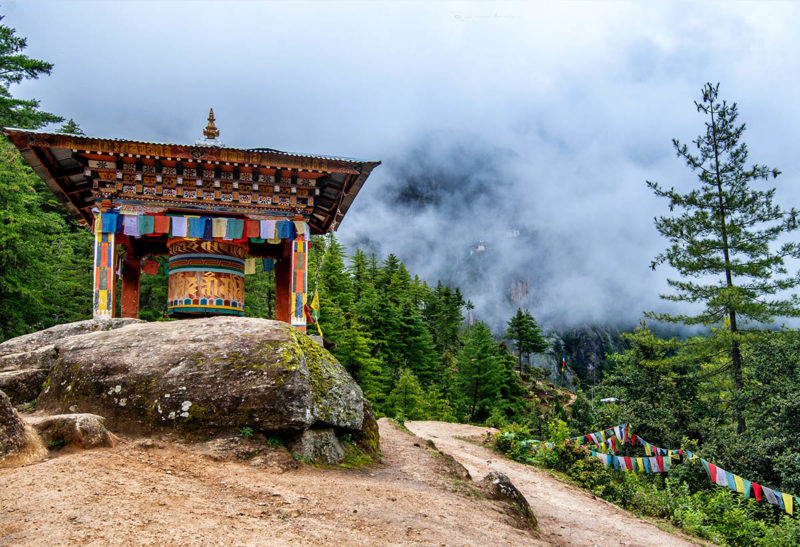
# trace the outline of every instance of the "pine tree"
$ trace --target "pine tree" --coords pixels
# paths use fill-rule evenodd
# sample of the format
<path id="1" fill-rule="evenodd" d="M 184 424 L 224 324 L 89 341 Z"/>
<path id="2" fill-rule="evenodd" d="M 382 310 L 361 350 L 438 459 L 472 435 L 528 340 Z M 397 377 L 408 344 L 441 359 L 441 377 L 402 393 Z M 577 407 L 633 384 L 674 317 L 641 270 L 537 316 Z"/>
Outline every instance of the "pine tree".
<path id="1" fill-rule="evenodd" d="M 320 278 L 319 282 L 321 294 L 325 294 L 330 301 L 334 303 L 344 312 L 348 312 L 352 305 L 352 283 L 345 270 L 344 259 L 344 251 L 342 246 L 332 234 L 328 234 L 329 241 L 323 257 L 320 269 Z"/>
<path id="2" fill-rule="evenodd" d="M 394 388 L 389 395 L 387 399 L 387 408 L 391 415 L 396 416 L 402 419 L 417 420 L 425 418 L 424 412 L 425 404 L 424 393 L 420 384 L 413 372 L 407 369 L 401 369 L 399 378 Z"/>
<path id="3" fill-rule="evenodd" d="M 505 418 L 519 421 L 528 409 L 524 397 L 527 393 L 524 387 L 522 386 L 520 377 L 515 370 L 516 359 L 514 358 L 505 342 L 501 341 L 500 343 L 496 344 L 494 354 L 495 358 L 499 364 L 499 369 L 501 373 L 500 380 L 499 396 L 502 403 L 502 408 Z"/>
<path id="4" fill-rule="evenodd" d="M 533 317 L 527 309 L 523 312 L 519 307 L 516 313 L 508 322 L 508 330 L 505 336 L 510 339 L 514 340 L 518 353 L 520 370 L 522 370 L 522 360 L 524 354 L 537 353 L 544 351 L 549 347 Z"/>
<path id="5" fill-rule="evenodd" d="M 340 339 L 334 351 L 335 356 L 356 381 L 362 389 L 366 398 L 378 408 L 383 401 L 384 395 L 381 379 L 382 373 L 379 362 L 371 352 L 369 335 L 364 332 L 353 313 L 349 315 L 345 331 L 340 335 Z"/>
<path id="6" fill-rule="evenodd" d="M 14 35 L 16 30 L 0 23 L 0 126 L 10 126 L 34 129 L 39 128 L 48 124 L 63 121 L 62 117 L 39 110 L 39 101 L 34 99 L 17 99 L 12 96 L 9 89 L 12 84 L 17 84 L 27 79 L 37 79 L 41 75 L 50 75 L 54 64 L 43 61 L 33 59 L 21 53 L 27 46 L 26 38 Z M 5 18 L 0 15 L 0 22 Z"/>
<path id="7" fill-rule="evenodd" d="M 452 405 L 450 401 L 435 384 L 431 384 L 428 388 L 425 394 L 425 418 L 429 420 L 435 420 L 439 421 L 452 422 L 456 421 L 456 416 Z"/>
<path id="8" fill-rule="evenodd" d="M 412 306 L 406 305 L 403 309 L 403 314 L 401 318 L 401 324 L 400 339 L 404 342 L 400 348 L 404 366 L 412 370 L 423 385 L 428 385 L 434 380 L 435 372 L 436 353 L 432 335 L 419 314 Z"/>
<path id="9" fill-rule="evenodd" d="M 705 118 L 705 132 L 695 139 L 696 153 L 691 153 L 687 145 L 673 139 L 674 150 L 698 176 L 698 188 L 683 194 L 650 181 L 646 182 L 657 196 L 668 198 L 670 211 L 677 208 L 681 213 L 655 219 L 655 227 L 669 242 L 669 247 L 654 259 L 652 267 L 668 262 L 684 279 L 667 281 L 675 292 L 661 297 L 667 300 L 704 304 L 705 308 L 697 315 L 658 313 L 646 314 L 656 319 L 689 324 L 717 325 L 728 324 L 731 335 L 729 349 L 731 371 L 737 394 L 735 401 L 737 432 L 743 432 L 746 424 L 742 411 L 743 363 L 740 345 L 740 323 L 773 321 L 775 317 L 798 316 L 800 302 L 795 295 L 786 297 L 784 292 L 798 286 L 800 276 L 788 277 L 784 258 L 800 258 L 800 245 L 792 241 L 775 246 L 780 235 L 798 228 L 795 209 L 786 212 L 773 203 L 775 189 L 757 189 L 755 183 L 779 176 L 779 171 L 763 165 L 748 165 L 748 148 L 741 140 L 746 125 L 737 125 L 738 108 L 718 98 L 719 83 L 715 86 L 709 83 L 702 89 L 702 100 L 695 103 L 697 109 Z"/>
<path id="10" fill-rule="evenodd" d="M 71 118 L 61 126 L 58 130 L 59 133 L 69 134 L 76 135 L 85 135 L 84 131 L 80 127 L 80 125 Z"/>
<path id="11" fill-rule="evenodd" d="M 356 302 L 360 299 L 365 291 L 367 286 L 371 285 L 374 286 L 374 281 L 371 277 L 369 271 L 369 262 L 365 253 L 359 249 L 356 249 L 353 255 L 349 269 L 350 275 L 352 279 L 353 289 L 353 295 Z"/>
<path id="12" fill-rule="evenodd" d="M 492 407 L 499 400 L 502 381 L 501 364 L 497 362 L 494 353 L 494 343 L 491 331 L 484 323 L 478 322 L 473 328 L 470 335 L 466 339 L 463 348 L 458 356 L 458 381 L 468 416 L 470 422 L 481 421 L 487 417 Z"/>

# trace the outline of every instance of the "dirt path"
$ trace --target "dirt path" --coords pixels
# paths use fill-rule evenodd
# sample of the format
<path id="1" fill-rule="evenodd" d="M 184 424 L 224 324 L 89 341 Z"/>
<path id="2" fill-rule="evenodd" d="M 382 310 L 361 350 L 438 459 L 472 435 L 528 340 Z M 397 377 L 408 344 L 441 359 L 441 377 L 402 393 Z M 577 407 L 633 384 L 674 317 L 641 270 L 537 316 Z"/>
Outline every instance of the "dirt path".
<path id="1" fill-rule="evenodd" d="M 468 469 L 474 478 L 481 478 L 494 469 L 506 474 L 528 500 L 537 518 L 544 539 L 554 544 L 590 546 L 595 545 L 657 546 L 692 545 L 691 541 L 658 529 L 653 525 L 615 506 L 581 490 L 558 481 L 533 467 L 511 461 L 488 449 L 460 439 L 484 436 L 489 429 L 467 425 L 436 422 L 405 422 L 407 428 L 423 439 L 431 439 L 439 449 L 450 454 Z"/>
<path id="2" fill-rule="evenodd" d="M 319 469 L 308 466 L 285 470 L 257 468 L 246 464 L 215 461 L 181 444 L 124 439 L 116 448 L 56 453 L 50 459 L 23 467 L 0 469 L 0 545 L 249 545 L 547 545 L 534 531 L 521 528 L 503 504 L 485 499 L 469 484 L 457 482 L 450 474 L 445 460 L 422 441 L 382 419 L 379 423 L 384 462 L 363 470 Z"/>

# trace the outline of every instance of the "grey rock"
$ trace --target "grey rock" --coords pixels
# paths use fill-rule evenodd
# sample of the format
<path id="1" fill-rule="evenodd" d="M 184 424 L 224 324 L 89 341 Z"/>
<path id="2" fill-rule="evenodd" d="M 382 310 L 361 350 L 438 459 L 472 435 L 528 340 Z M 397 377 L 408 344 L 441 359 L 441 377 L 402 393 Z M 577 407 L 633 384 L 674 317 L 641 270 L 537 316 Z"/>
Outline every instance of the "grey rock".
<path id="1" fill-rule="evenodd" d="M 4 390 L 15 405 L 31 402 L 36 399 L 46 378 L 56 359 L 57 353 L 54 344 L 69 337 L 95 332 L 122 328 L 143 321 L 128 318 L 103 321 L 88 320 L 59 325 L 44 330 L 14 338 L 0 344 L 0 389 Z"/>
<path id="2" fill-rule="evenodd" d="M 28 352 L 54 343 L 67 337 L 95 332 L 122 328 L 132 324 L 143 323 L 142 320 L 130 318 L 115 318 L 103 321 L 87 320 L 58 325 L 44 330 L 10 339 L 0 344 L 0 356 L 16 353 Z"/>
<path id="3" fill-rule="evenodd" d="M 361 389 L 331 354 L 285 323 L 263 319 L 219 316 L 178 321 L 131 324 L 123 328 L 69 337 L 55 343 L 57 357 L 37 402 L 37 410 L 63 413 L 74 407 L 76 412 L 101 414 L 116 432 L 139 433 L 159 430 L 180 432 L 200 437 L 223 432 L 236 434 L 245 426 L 257 431 L 296 435 L 311 427 L 360 432 L 364 422 L 364 403 Z"/>
<path id="4" fill-rule="evenodd" d="M 4 391 L 15 405 L 19 405 L 24 403 L 28 403 L 36 399 L 50 371 L 49 369 L 43 369 L 38 368 L 32 369 L 0 372 L 0 390 Z"/>
<path id="5" fill-rule="evenodd" d="M 483 478 L 481 484 L 492 498 L 507 501 L 512 507 L 525 522 L 532 527 L 537 527 L 537 520 L 527 500 L 524 496 L 513 484 L 507 476 L 500 472 L 496 471 L 492 471 Z"/>
<path id="6" fill-rule="evenodd" d="M 326 428 L 324 429 L 310 429 L 306 430 L 293 442 L 289 445 L 289 449 L 297 456 L 317 463 L 332 464 L 337 464 L 343 461 L 345 456 L 345 450 L 332 428 Z"/>
<path id="7" fill-rule="evenodd" d="M 25 421 L 37 431 L 44 444 L 49 447 L 59 446 L 67 446 L 85 449 L 114 446 L 117 438 L 105 428 L 103 417 L 92 414 L 62 414 L 64 415 L 32 416 L 25 417 Z"/>

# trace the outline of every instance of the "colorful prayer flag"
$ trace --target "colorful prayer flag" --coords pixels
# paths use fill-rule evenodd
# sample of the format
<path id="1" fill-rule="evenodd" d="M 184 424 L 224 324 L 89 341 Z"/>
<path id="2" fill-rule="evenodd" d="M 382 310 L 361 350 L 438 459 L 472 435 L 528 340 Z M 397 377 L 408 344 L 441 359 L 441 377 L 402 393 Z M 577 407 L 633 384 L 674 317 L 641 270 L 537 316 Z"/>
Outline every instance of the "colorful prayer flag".
<path id="1" fill-rule="evenodd" d="M 159 268 L 159 263 L 154 260 L 146 260 L 143 265 L 143 273 L 150 275 L 154 275 L 158 274 Z"/>

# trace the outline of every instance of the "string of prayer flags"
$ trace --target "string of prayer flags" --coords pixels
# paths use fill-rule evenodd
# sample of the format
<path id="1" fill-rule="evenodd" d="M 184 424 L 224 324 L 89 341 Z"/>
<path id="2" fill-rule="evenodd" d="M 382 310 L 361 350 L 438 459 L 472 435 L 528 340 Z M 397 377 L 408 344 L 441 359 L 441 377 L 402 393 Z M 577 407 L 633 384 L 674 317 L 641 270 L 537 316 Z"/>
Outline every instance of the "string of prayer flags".
<path id="1" fill-rule="evenodd" d="M 167 234 L 172 237 L 199 239 L 210 241 L 216 239 L 241 241 L 247 239 L 254 243 L 262 243 L 266 241 L 275 245 L 286 239 L 294 240 L 300 234 L 308 241 L 310 234 L 308 224 L 304 221 L 276 220 L 263 220 L 201 217 L 196 215 L 168 215 L 148 213 L 143 214 L 138 211 L 123 211 L 113 209 L 106 211 L 95 210 L 93 229 L 94 233 L 118 233 L 137 238 L 146 235 Z M 606 435 L 612 434 L 606 431 Z"/>
<path id="2" fill-rule="evenodd" d="M 600 451 L 592 450 L 591 455 L 601 460 L 606 467 L 612 467 L 616 470 L 625 471 L 637 471 L 647 473 L 662 473 L 670 471 L 672 460 L 694 461 L 699 459 L 712 483 L 743 495 L 748 500 L 751 495 L 758 501 L 764 500 L 793 516 L 795 507 L 800 504 L 800 497 L 778 491 L 748 480 L 700 458 L 689 450 L 660 448 L 629 432 L 625 424 L 613 428 L 572 438 L 577 445 L 592 444 L 600 447 Z M 647 457 L 635 457 L 619 456 L 605 453 L 606 447 L 614 451 L 617 441 L 622 443 L 639 444 L 644 447 Z M 552 443 L 539 443 L 539 448 L 553 449 Z M 603 442 L 604 434 L 610 437 Z"/>

